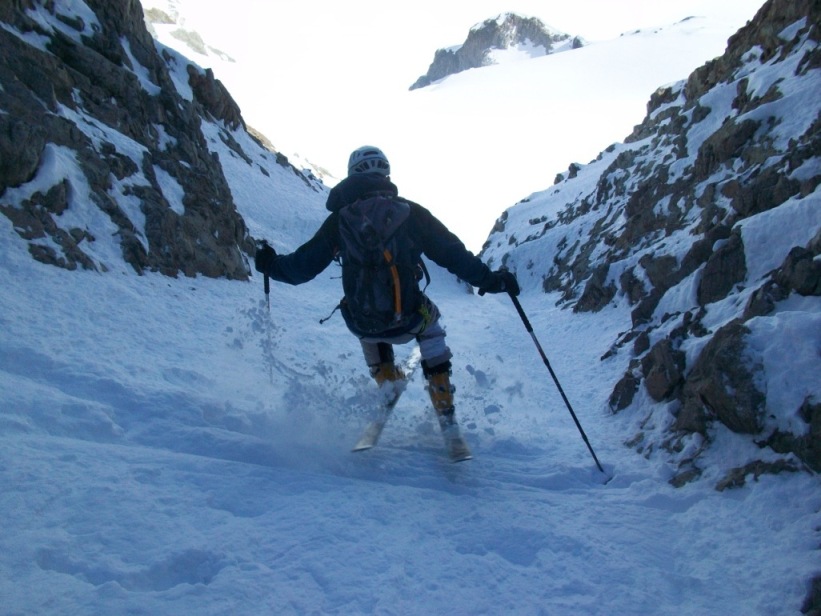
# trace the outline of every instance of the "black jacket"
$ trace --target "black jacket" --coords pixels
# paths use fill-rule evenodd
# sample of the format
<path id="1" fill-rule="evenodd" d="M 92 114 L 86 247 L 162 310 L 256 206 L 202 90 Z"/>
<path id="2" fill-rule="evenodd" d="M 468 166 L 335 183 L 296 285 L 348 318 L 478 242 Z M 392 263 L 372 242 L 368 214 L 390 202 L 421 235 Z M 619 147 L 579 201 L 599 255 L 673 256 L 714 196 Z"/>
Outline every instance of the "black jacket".
<path id="1" fill-rule="evenodd" d="M 361 198 L 377 194 L 398 197 L 397 187 L 387 178 L 377 173 L 351 175 L 331 189 L 326 206 L 331 213 L 313 237 L 291 254 L 278 256 L 268 264 L 264 272 L 275 280 L 296 285 L 312 280 L 328 266 L 337 254 L 340 243 L 339 234 L 338 213 L 341 208 Z M 424 207 L 415 203 L 402 199 L 410 205 L 410 214 L 407 222 L 412 238 L 422 253 L 434 262 L 474 286 L 483 287 L 489 280 L 491 272 L 483 262 L 466 248 L 464 244 Z"/>

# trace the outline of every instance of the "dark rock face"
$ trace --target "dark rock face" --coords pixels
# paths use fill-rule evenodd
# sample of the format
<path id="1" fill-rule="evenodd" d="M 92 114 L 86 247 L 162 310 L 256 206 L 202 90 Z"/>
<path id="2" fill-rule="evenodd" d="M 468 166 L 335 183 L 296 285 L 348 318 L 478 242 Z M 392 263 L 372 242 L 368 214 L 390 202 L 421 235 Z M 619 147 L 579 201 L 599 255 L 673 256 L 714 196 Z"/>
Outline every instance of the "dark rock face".
<path id="1" fill-rule="evenodd" d="M 742 282 L 746 276 L 746 266 L 743 242 L 740 233 L 733 233 L 726 243 L 712 253 L 705 261 L 697 291 L 698 304 L 702 306 L 726 298 L 730 293 L 735 285 Z"/>
<path id="2" fill-rule="evenodd" d="M 539 20 L 509 13 L 485 21 L 471 30 L 463 45 L 455 49 L 440 49 L 435 52 L 434 59 L 426 74 L 420 77 L 409 89 L 413 90 L 427 86 L 434 82 L 459 72 L 488 65 L 491 61 L 489 56 L 492 51 L 498 49 L 506 49 L 516 45 L 528 43 L 544 49 L 544 54 L 550 54 L 557 43 L 570 41 L 571 35 L 551 31 Z M 574 48 L 583 46 L 581 40 L 577 37 L 571 42 Z"/>
<path id="3" fill-rule="evenodd" d="M 210 153 L 200 125 L 204 119 L 221 123 L 227 130 L 245 128 L 238 106 L 213 74 L 190 65 L 187 69 L 191 101 L 179 93 L 170 73 L 183 59 L 165 50 L 161 54 L 145 27 L 141 5 L 133 0 L 86 0 L 94 18 L 73 15 L 63 3 L 14 0 L 0 5 L 0 20 L 9 27 L 0 30 L 0 110 L 0 177 L 0 211 L 12 220 L 17 233 L 29 242 L 33 258 L 66 268 L 106 269 L 93 255 L 94 236 L 80 225 L 66 227 L 62 214 L 81 198 L 98 208 L 120 239 L 123 257 L 138 273 L 148 269 L 169 274 L 220 276 L 242 279 L 248 277 L 244 254 L 253 250 L 244 222 L 237 212 L 219 160 Z M 40 171 L 59 164 L 72 169 L 67 181 L 44 192 L 35 192 L 15 205 L 8 199 L 13 190 L 33 180 Z M 138 228 L 113 196 L 137 199 L 145 223 Z M 184 193 L 181 209 L 164 193 L 160 174 L 173 179 Z M 49 13 L 58 27 L 36 20 L 26 10 L 35 7 Z"/>
<path id="4" fill-rule="evenodd" d="M 816 257 L 819 253 L 817 247 L 813 250 L 801 247 L 794 247 L 790 252 L 782 265 L 777 271 L 774 277 L 775 282 L 783 289 L 787 291 L 794 291 L 801 295 L 808 296 L 821 296 L 821 263 Z"/>
<path id="5" fill-rule="evenodd" d="M 641 364 L 645 380 L 645 386 L 650 396 L 657 401 L 662 401 L 670 398 L 675 391 L 680 387 L 684 379 L 683 374 L 685 363 L 684 354 L 680 351 L 673 348 L 672 342 L 668 339 L 663 339 L 653 346 L 649 353 L 643 357 Z"/>

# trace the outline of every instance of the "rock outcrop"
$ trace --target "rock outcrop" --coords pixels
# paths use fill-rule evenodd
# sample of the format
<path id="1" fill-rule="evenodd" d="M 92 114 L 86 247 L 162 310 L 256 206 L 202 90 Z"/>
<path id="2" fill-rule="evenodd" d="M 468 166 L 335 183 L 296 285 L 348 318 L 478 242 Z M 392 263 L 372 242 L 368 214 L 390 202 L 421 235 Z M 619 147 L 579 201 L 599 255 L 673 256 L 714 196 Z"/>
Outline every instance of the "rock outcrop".
<path id="1" fill-rule="evenodd" d="M 238 156 L 245 156 L 231 132 L 246 130 L 239 107 L 213 73 L 188 62 L 184 57 L 154 42 L 146 28 L 140 3 L 133 0 L 88 0 L 83 4 L 37 0 L 11 0 L 0 4 L 0 178 L 0 213 L 8 217 L 36 260 L 66 268 L 106 269 L 105 259 L 98 256 L 99 234 L 118 235 L 123 258 L 138 272 L 149 270 L 175 275 L 246 278 L 253 242 L 235 205 L 219 157 L 210 148 L 202 127 L 211 123 Z"/>

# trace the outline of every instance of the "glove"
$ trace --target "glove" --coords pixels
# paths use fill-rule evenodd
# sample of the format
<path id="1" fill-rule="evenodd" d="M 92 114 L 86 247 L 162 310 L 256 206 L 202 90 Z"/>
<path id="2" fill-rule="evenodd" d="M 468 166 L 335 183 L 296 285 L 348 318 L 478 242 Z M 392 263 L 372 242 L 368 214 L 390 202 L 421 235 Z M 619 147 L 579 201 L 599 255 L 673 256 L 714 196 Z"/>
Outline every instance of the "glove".
<path id="1" fill-rule="evenodd" d="M 264 242 L 260 248 L 256 251 L 255 258 L 255 268 L 258 272 L 265 273 L 269 270 L 271 266 L 277 257 L 277 253 L 271 246 Z"/>
<path id="2" fill-rule="evenodd" d="M 506 269 L 501 269 L 491 273 L 486 283 L 479 289 L 479 295 L 483 295 L 487 293 L 493 294 L 506 292 L 513 296 L 517 296 L 520 292 L 520 288 L 514 274 Z"/>

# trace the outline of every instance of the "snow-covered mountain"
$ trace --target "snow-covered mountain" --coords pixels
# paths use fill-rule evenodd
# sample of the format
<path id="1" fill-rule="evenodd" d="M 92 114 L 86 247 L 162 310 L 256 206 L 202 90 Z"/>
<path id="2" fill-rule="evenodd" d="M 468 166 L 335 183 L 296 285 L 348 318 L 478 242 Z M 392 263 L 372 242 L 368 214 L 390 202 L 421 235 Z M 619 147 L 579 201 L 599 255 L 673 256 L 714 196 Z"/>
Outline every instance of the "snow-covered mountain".
<path id="1" fill-rule="evenodd" d="M 247 262 L 253 239 L 265 237 L 287 251 L 309 238 L 324 217 L 325 186 L 250 136 L 234 98 L 213 74 L 148 36 L 139 6 L 127 0 L 22 0 L 0 5 L 0 480 L 4 531 L 0 536 L 0 597 L 8 614 L 454 613 L 597 614 L 790 614 L 819 610 L 821 499 L 817 478 L 819 338 L 818 251 L 818 2 L 772 0 L 732 39 L 726 54 L 652 97 L 647 116 L 625 143 L 615 143 L 588 165 L 573 164 L 555 183 L 506 211 L 489 239 L 484 258 L 515 269 L 524 287 L 521 300 L 606 471 L 599 473 L 507 297 L 469 295 L 462 284 L 434 266 L 429 292 L 443 311 L 454 362 L 458 414 L 477 459 L 456 467 L 444 461 L 421 377 L 415 374 L 378 448 L 364 455 L 348 452 L 372 406 L 373 388 L 355 341 L 338 318 L 319 326 L 342 292 L 334 267 L 300 288 L 273 284 L 268 304 Z M 516 81 L 523 64 L 542 63 L 547 57 L 472 71 Z M 478 86 L 462 72 L 411 96 Z"/>
<path id="2" fill-rule="evenodd" d="M 185 16 L 181 10 L 180 3 L 176 0 L 168 0 L 159 6 L 145 6 L 144 10 L 147 27 L 152 37 L 159 40 L 161 36 L 160 32 L 165 33 L 181 43 L 187 51 L 184 55 L 189 58 L 198 56 L 216 58 L 224 62 L 234 63 L 235 61 L 230 55 L 208 44 L 197 30 L 187 27 Z"/>
<path id="3" fill-rule="evenodd" d="M 466 70 L 500 63 L 522 56 L 529 58 L 538 57 L 580 47 L 584 44 L 580 37 L 560 32 L 543 24 L 541 20 L 512 13 L 505 13 L 473 26 L 463 44 L 454 47 L 436 50 L 433 61 L 426 74 L 420 77 L 410 88 L 412 90 L 428 86 L 436 81 Z"/>
<path id="4" fill-rule="evenodd" d="M 753 20 L 730 40 L 726 54 L 694 72 L 687 80 L 658 90 L 651 99 L 647 116 L 624 143 L 607 148 L 591 165 L 573 166 L 549 189 L 508 210 L 501 218 L 484 254 L 490 262 L 509 266 L 529 288 L 561 293 L 560 302 L 579 312 L 598 312 L 613 304 L 629 304 L 632 318 L 603 360 L 620 353 L 630 356 L 630 366 L 610 397 L 613 413 L 634 409 L 636 432 L 629 442 L 642 453 L 674 458 L 680 466 L 679 482 L 694 480 L 702 472 L 700 454 L 718 437 L 717 424 L 743 435 L 762 446 L 762 459 L 746 463 L 757 473 L 804 465 L 821 472 L 821 390 L 818 333 L 821 329 L 821 129 L 821 73 L 812 63 L 819 53 L 821 10 L 817 2 L 768 2 Z M 772 337 L 790 338 L 790 358 L 784 357 Z M 800 462 L 774 457 L 772 451 L 794 454 Z"/>

